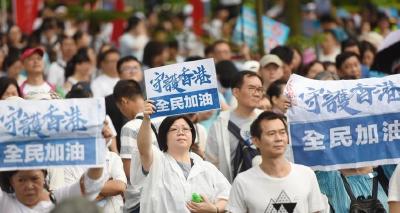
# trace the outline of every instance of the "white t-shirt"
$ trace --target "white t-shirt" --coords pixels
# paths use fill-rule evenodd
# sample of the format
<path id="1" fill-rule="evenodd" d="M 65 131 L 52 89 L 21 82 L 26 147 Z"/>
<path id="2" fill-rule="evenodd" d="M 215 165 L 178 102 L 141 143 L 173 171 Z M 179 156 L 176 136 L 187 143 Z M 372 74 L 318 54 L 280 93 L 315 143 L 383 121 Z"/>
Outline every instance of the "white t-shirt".
<path id="1" fill-rule="evenodd" d="M 106 166 L 104 171 L 106 175 L 114 180 L 118 180 L 123 182 L 123 183 L 127 184 L 127 180 L 124 172 L 121 158 L 115 153 L 107 150 L 106 155 Z M 122 212 L 123 203 L 123 199 L 121 195 L 115 195 L 117 196 L 108 197 L 103 201 L 99 201 L 98 204 L 102 207 L 104 207 L 104 212 L 111 213 L 116 213 Z M 83 167 L 70 167 L 63 170 L 64 171 L 65 184 L 70 184 L 75 182 L 79 180 L 82 175 L 87 169 Z"/>
<path id="2" fill-rule="evenodd" d="M 398 166 L 397 166 L 390 179 L 389 187 L 388 192 L 388 202 L 393 201 L 400 201 L 400 167 Z"/>
<path id="3" fill-rule="evenodd" d="M 94 97 L 105 97 L 113 93 L 113 91 L 115 84 L 119 81 L 119 77 L 113 78 L 105 74 L 101 74 L 101 75 L 94 79 L 91 85 L 91 89 L 93 93 Z"/>
<path id="4" fill-rule="evenodd" d="M 0 212 L 4 213 L 8 212 L 13 213 L 48 213 L 54 208 L 54 204 L 50 201 L 43 201 L 39 202 L 35 207 L 30 208 L 18 201 L 14 194 L 9 194 L 4 192 L 0 189 Z M 102 175 L 102 177 L 96 180 L 91 180 L 85 173 L 84 179 L 84 183 L 86 195 L 84 196 L 93 201 L 101 190 L 106 180 L 105 175 Z M 79 181 L 71 185 L 54 190 L 53 193 L 57 204 L 58 203 L 67 198 L 78 196 L 81 196 L 81 191 Z"/>
<path id="5" fill-rule="evenodd" d="M 162 152 L 156 147 L 152 145 L 153 153 L 153 161 L 148 175 L 146 176 L 140 201 L 140 210 L 142 213 L 165 212 L 171 212 L 190 213 L 186 206 L 186 203 L 191 200 L 193 193 L 198 193 L 204 195 L 213 203 L 220 199 L 227 200 L 231 186 L 228 181 L 218 169 L 212 164 L 202 159 L 197 155 L 190 152 L 190 156 L 193 161 L 193 165 L 190 169 L 187 180 L 182 169 L 174 158 L 167 153 Z M 137 168 L 137 174 L 142 176 L 142 171 Z"/>
<path id="6" fill-rule="evenodd" d="M 36 94 L 47 94 L 54 90 L 53 89 L 48 82 L 43 82 L 43 84 L 39 85 L 33 85 L 26 83 L 21 85 L 21 91 L 24 95 L 25 96 L 32 96 Z"/>
<path id="7" fill-rule="evenodd" d="M 135 56 L 138 60 L 142 61 L 144 48 L 148 42 L 149 40 L 148 36 L 145 35 L 133 36 L 129 33 L 126 33 L 121 36 L 119 40 L 121 56 L 123 57 L 126 56 L 131 56 L 129 55 Z"/>
<path id="8" fill-rule="evenodd" d="M 65 82 L 65 72 L 66 62 L 62 60 L 58 60 L 58 61 L 52 63 L 49 68 L 48 71 L 47 81 L 50 83 L 59 87 L 62 87 Z"/>
<path id="9" fill-rule="evenodd" d="M 226 209 L 234 213 L 246 212 L 253 213 L 265 212 L 270 213 L 286 212 L 301 213 L 308 213 L 322 211 L 325 207 L 324 203 L 315 174 L 310 168 L 304 166 L 291 163 L 291 171 L 286 177 L 280 178 L 271 177 L 261 170 L 259 165 L 239 174 L 234 181 Z"/>

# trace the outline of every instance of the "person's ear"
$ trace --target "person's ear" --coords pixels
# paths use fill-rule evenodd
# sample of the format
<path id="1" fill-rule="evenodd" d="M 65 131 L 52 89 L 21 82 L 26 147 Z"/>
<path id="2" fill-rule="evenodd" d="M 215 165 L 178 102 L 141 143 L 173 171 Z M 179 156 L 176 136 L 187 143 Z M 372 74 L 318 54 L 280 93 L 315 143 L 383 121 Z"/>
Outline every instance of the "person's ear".
<path id="1" fill-rule="evenodd" d="M 240 88 L 232 88 L 232 92 L 233 96 L 237 98 L 239 94 L 240 90 Z"/>
<path id="2" fill-rule="evenodd" d="M 255 136 L 251 137 L 251 140 L 254 145 L 258 148 L 260 147 L 260 143 L 261 143 L 260 139 L 257 137 L 253 137 Z"/>

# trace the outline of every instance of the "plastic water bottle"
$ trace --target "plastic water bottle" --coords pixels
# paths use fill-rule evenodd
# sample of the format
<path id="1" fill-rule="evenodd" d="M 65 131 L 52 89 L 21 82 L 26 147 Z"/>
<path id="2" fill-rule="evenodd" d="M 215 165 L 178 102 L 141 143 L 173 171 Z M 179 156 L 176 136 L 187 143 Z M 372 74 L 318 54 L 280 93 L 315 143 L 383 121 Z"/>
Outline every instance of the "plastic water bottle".
<path id="1" fill-rule="evenodd" d="M 192 193 L 192 202 L 199 203 L 203 202 L 203 200 L 201 196 L 197 193 Z"/>

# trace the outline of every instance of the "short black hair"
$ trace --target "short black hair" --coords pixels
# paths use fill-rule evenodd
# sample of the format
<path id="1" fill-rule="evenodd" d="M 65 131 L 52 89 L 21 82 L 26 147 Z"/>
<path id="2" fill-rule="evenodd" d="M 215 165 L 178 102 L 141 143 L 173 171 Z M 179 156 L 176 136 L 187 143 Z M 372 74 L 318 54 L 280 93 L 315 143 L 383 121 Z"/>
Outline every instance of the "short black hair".
<path id="1" fill-rule="evenodd" d="M 287 82 L 284 80 L 278 80 L 271 83 L 266 92 L 268 97 L 272 104 L 272 97 L 279 97 L 282 93 L 282 87 L 284 84 L 285 86 Z"/>
<path id="2" fill-rule="evenodd" d="M 276 55 L 286 64 L 290 65 L 292 63 L 294 56 L 294 50 L 287 46 L 278 46 L 274 48 L 270 51 L 270 54 L 272 54 Z"/>
<path id="3" fill-rule="evenodd" d="M 118 49 L 112 47 L 112 48 L 109 49 L 101 53 L 100 52 L 97 59 L 98 61 L 98 65 L 100 65 L 100 63 L 104 61 L 109 54 L 113 54 L 114 53 L 120 55 L 120 51 L 119 53 Z"/>
<path id="4" fill-rule="evenodd" d="M 3 65 L 3 70 L 8 71 L 8 68 L 14 64 L 16 62 L 20 60 L 20 57 L 21 53 L 19 49 L 15 48 L 10 48 L 8 55 L 6 55 L 2 67 Z"/>
<path id="5" fill-rule="evenodd" d="M 7 89 L 10 85 L 14 85 L 17 89 L 18 95 L 20 97 L 22 97 L 22 94 L 18 85 L 17 81 L 15 79 L 4 76 L 2 77 L 0 77 L 0 97 L 2 97 Z"/>
<path id="6" fill-rule="evenodd" d="M 264 111 L 253 121 L 250 127 L 250 134 L 251 136 L 256 138 L 260 138 L 262 133 L 261 125 L 260 125 L 262 121 L 267 120 L 267 121 L 274 120 L 278 119 L 282 121 L 286 130 L 286 134 L 287 132 L 287 126 L 286 121 L 284 116 L 270 111 Z"/>
<path id="7" fill-rule="evenodd" d="M 237 73 L 236 74 L 232 80 L 231 84 L 231 88 L 241 88 L 244 82 L 244 78 L 247 77 L 257 77 L 261 82 L 263 85 L 263 81 L 262 79 L 257 73 L 250 71 L 241 71 Z"/>
<path id="8" fill-rule="evenodd" d="M 136 16 L 131 16 L 127 21 L 127 26 L 125 30 L 125 32 L 127 32 L 131 30 L 131 29 L 135 29 L 142 20 L 142 19 Z"/>
<path id="9" fill-rule="evenodd" d="M 143 98 L 143 94 L 139 84 L 134 80 L 121 80 L 119 81 L 118 81 L 114 88 L 113 92 L 113 96 L 114 98 L 117 102 L 121 101 L 122 98 L 127 98 L 131 99 L 135 97 L 139 96 Z"/>
<path id="10" fill-rule="evenodd" d="M 336 56 L 336 61 L 335 59 L 336 64 L 335 64 L 338 70 L 342 69 L 341 68 L 341 67 L 346 60 L 354 56 L 355 57 L 357 58 L 360 63 L 361 63 L 361 61 L 359 55 L 356 54 L 352 52 L 344 51 L 346 52 L 343 52 Z"/>
<path id="11" fill-rule="evenodd" d="M 90 83 L 88 82 L 80 81 L 72 86 L 71 90 L 66 94 L 66 99 L 75 98 L 88 98 L 93 97 L 93 94 L 90 87 Z"/>
<path id="12" fill-rule="evenodd" d="M 153 62 L 154 58 L 162 54 L 163 52 L 167 47 L 165 43 L 158 41 L 149 41 L 144 48 L 143 53 L 143 58 L 142 60 L 143 64 L 151 68 L 153 68 Z"/>
<path id="13" fill-rule="evenodd" d="M 74 74 L 76 65 L 85 62 L 91 62 L 90 58 L 88 54 L 88 48 L 80 48 L 74 56 L 68 61 L 66 66 L 64 76 L 65 74 L 65 79 L 68 79 L 68 77 L 73 75 Z"/>
<path id="14" fill-rule="evenodd" d="M 234 77 L 239 71 L 233 62 L 229 60 L 222 60 L 224 61 L 220 61 L 215 65 L 216 73 L 218 80 L 222 87 L 227 88 L 229 88 L 230 87 Z"/>
<path id="15" fill-rule="evenodd" d="M 130 55 L 128 56 L 126 56 L 119 59 L 117 63 L 117 72 L 120 73 L 121 73 L 121 68 L 123 64 L 129 61 L 135 61 L 139 63 L 141 66 L 141 62 L 135 57 Z"/>
<path id="16" fill-rule="evenodd" d="M 196 138 L 196 131 L 194 125 L 190 119 L 187 116 L 183 115 L 179 115 L 175 116 L 170 116 L 165 118 L 160 125 L 157 138 L 158 140 L 159 147 L 161 151 L 165 152 L 168 150 L 167 139 L 167 135 L 170 129 L 170 128 L 175 121 L 180 119 L 184 119 L 189 126 L 191 131 L 192 137 L 192 145 L 193 145 Z"/>
<path id="17" fill-rule="evenodd" d="M 357 39 L 353 38 L 349 38 L 341 42 L 341 52 L 344 52 L 347 47 L 351 47 L 356 46 L 360 51 L 360 43 Z"/>
<path id="18" fill-rule="evenodd" d="M 371 51 L 375 56 L 377 52 L 377 48 L 371 43 L 367 41 L 361 41 L 360 44 L 360 58 L 362 59 L 367 51 Z"/>

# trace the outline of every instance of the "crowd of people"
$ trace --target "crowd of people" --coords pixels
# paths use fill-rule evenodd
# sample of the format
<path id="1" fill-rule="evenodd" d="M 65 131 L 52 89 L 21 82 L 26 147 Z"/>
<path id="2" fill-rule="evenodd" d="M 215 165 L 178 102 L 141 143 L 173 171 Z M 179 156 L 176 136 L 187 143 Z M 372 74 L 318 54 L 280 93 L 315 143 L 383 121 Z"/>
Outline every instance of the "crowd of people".
<path id="1" fill-rule="evenodd" d="M 235 21 L 240 13 L 241 0 L 221 1 L 211 20 L 204 23 L 202 37 L 192 31 L 188 13 L 170 14 L 151 11 L 147 14 L 136 13 L 126 21 L 125 31 L 116 44 L 111 41 L 110 23 L 103 23 L 92 33 L 86 21 L 60 18 L 62 5 L 55 8 L 45 6 L 34 25 L 35 31 L 29 35 L 24 35 L 16 24 L 8 21 L 7 32 L 0 36 L 0 99 L 10 101 L 100 97 L 105 99 L 107 117 L 102 131 L 107 147 L 105 167 L 87 169 L 78 167 L 61 169 L 23 170 L 0 172 L 0 212 L 51 212 L 78 212 L 70 202 L 84 206 L 85 211 L 124 212 L 234 212 L 348 212 L 360 197 L 373 199 L 372 212 L 400 212 L 400 170 L 396 165 L 370 166 L 332 171 L 314 171 L 307 167 L 293 163 L 288 155 L 289 141 L 286 112 L 292 106 L 283 91 L 289 78 L 293 73 L 315 80 L 351 80 L 400 73 L 400 54 L 394 51 L 394 60 L 383 61 L 376 58 L 386 37 L 394 31 L 397 19 L 388 15 L 372 4 L 361 8 L 361 12 L 339 17 L 318 10 L 315 4 L 307 4 L 302 9 L 302 20 L 317 21 L 320 25 L 316 28 L 324 38 L 310 53 L 293 46 L 279 45 L 273 48 L 264 56 L 259 56 L 245 45 L 235 45 L 229 41 Z M 155 111 L 154 103 L 146 97 L 144 78 L 145 70 L 175 63 L 214 58 L 221 109 L 176 116 L 149 118 Z M 283 6 L 279 3 L 265 13 L 279 21 Z M 78 199 L 67 200 L 68 198 L 82 195 L 96 203 L 97 207 Z M 245 139 L 240 130 L 249 125 L 250 137 Z M 199 194 L 202 202 L 193 200 L 194 193 Z M 389 70 L 383 69 L 382 62 Z"/>

